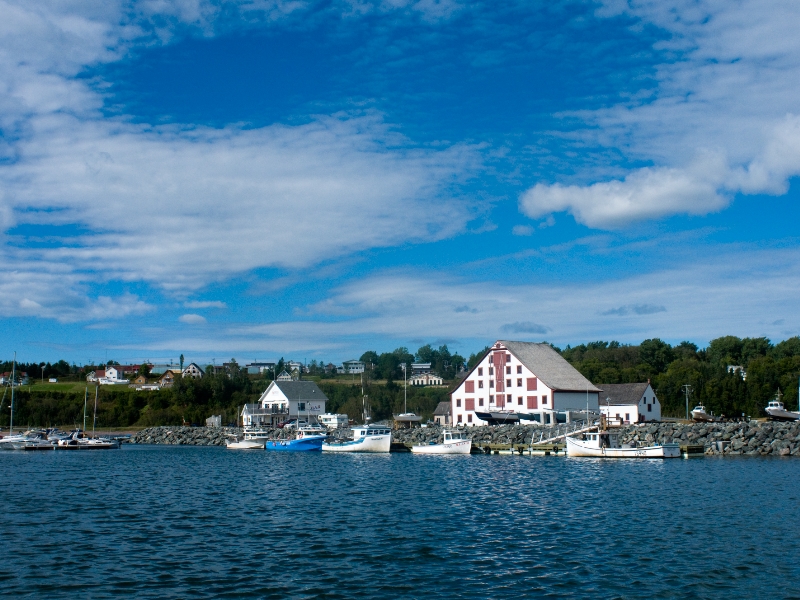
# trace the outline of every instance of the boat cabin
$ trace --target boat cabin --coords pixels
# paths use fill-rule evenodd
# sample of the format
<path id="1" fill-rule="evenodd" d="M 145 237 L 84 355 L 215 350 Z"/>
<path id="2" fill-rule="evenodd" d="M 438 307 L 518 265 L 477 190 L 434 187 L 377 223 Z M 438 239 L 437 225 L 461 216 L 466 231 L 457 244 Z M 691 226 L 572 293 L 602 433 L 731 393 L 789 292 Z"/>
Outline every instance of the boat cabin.
<path id="1" fill-rule="evenodd" d="M 352 428 L 353 434 L 353 439 L 356 440 L 369 436 L 386 435 L 390 435 L 392 432 L 391 427 L 372 424 L 354 427 Z"/>
<path id="2" fill-rule="evenodd" d="M 585 433 L 583 437 L 584 441 L 589 443 L 586 446 L 598 448 L 620 448 L 621 446 L 619 442 L 618 434 L 616 433 L 605 431 L 598 432 Z"/>
<path id="3" fill-rule="evenodd" d="M 456 441 L 466 440 L 468 439 L 464 433 L 460 431 L 444 431 L 444 442 L 446 443 L 451 441 L 455 442 Z"/>
<path id="4" fill-rule="evenodd" d="M 785 410 L 783 402 L 777 401 L 769 401 L 767 408 L 768 409 L 772 409 Z"/>

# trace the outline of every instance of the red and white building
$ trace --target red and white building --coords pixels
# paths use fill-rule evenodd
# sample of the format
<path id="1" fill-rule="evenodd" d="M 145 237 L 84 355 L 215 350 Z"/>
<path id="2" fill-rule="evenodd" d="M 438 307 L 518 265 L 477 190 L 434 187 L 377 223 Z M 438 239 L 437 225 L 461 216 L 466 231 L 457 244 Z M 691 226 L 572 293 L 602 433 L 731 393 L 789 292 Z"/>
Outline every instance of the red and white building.
<path id="1" fill-rule="evenodd" d="M 508 412 L 530 415 L 541 424 L 550 424 L 571 419 L 570 414 L 588 410 L 599 413 L 598 398 L 601 390 L 595 386 L 547 343 L 496 341 L 490 350 L 451 394 L 452 424 L 469 426 L 486 425 L 487 421 L 480 419 L 476 413 Z"/>

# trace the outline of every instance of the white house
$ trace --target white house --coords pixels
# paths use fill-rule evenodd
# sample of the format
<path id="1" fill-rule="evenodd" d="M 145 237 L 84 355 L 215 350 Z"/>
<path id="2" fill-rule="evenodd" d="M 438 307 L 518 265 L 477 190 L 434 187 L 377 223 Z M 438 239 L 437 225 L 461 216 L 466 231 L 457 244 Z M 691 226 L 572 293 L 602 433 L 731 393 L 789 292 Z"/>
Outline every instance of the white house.
<path id="1" fill-rule="evenodd" d="M 408 381 L 409 385 L 416 386 L 420 386 L 443 385 L 443 378 L 431 373 L 425 373 L 423 374 L 413 375 Z"/>
<path id="2" fill-rule="evenodd" d="M 195 379 L 199 379 L 204 376 L 204 372 L 197 364 L 192 362 L 184 368 L 182 373 L 182 377 L 191 377 Z"/>
<path id="3" fill-rule="evenodd" d="M 342 366 L 341 373 L 354 374 L 359 374 L 365 372 L 365 363 L 359 360 L 350 360 L 342 362 Z"/>
<path id="4" fill-rule="evenodd" d="M 582 375 L 548 344 L 500 340 L 496 342 L 487 354 L 468 374 L 451 395 L 452 424 L 472 426 L 488 424 L 491 413 L 503 412 L 520 413 L 544 425 L 570 419 L 571 414 L 588 410 L 598 413 L 598 395 L 602 391 Z"/>
<path id="5" fill-rule="evenodd" d="M 97 378 L 97 382 L 101 385 L 128 385 L 128 381 L 124 376 L 124 370 L 119 366 L 108 366 L 105 370 L 105 377 Z"/>
<path id="6" fill-rule="evenodd" d="M 428 362 L 429 363 L 411 363 L 411 370 L 414 375 L 421 374 L 430 373 L 432 365 Z"/>
<path id="7" fill-rule="evenodd" d="M 661 421 L 661 406 L 649 382 L 643 383 L 617 384 L 602 384 L 603 391 L 600 396 L 600 412 L 608 418 L 610 424 L 627 424 L 648 421 Z"/>
<path id="8" fill-rule="evenodd" d="M 241 414 L 244 426 L 253 425 L 275 425 L 288 419 L 308 420 L 310 422 L 316 422 L 319 415 L 324 414 L 327 398 L 315 382 L 308 381 L 272 381 L 256 404 L 246 404 Z"/>

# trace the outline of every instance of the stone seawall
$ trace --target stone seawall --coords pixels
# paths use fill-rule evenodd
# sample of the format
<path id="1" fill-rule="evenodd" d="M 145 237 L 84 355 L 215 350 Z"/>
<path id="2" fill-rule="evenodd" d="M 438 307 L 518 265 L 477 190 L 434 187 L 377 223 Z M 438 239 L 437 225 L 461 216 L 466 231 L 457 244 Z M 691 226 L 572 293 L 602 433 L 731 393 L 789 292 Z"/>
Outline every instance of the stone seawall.
<path id="1" fill-rule="evenodd" d="M 752 421 L 748 423 L 700 423 L 690 424 L 668 423 L 654 423 L 628 426 L 617 429 L 621 436 L 622 443 L 643 445 L 674 442 L 683 445 L 703 445 L 707 454 L 742 455 L 761 455 L 800 456 L 800 422 L 788 423 Z M 174 427 L 153 427 L 142 430 L 130 438 L 132 444 L 205 445 L 225 446 L 226 436 L 243 434 L 242 428 Z M 528 445 L 564 432 L 565 425 L 555 428 L 532 425 L 475 426 L 465 429 L 475 444 L 521 444 Z M 416 444 L 442 441 L 442 428 L 437 427 L 396 430 L 392 435 L 395 442 Z M 267 430 L 270 439 L 285 439 L 293 436 L 295 431 L 275 428 Z"/>

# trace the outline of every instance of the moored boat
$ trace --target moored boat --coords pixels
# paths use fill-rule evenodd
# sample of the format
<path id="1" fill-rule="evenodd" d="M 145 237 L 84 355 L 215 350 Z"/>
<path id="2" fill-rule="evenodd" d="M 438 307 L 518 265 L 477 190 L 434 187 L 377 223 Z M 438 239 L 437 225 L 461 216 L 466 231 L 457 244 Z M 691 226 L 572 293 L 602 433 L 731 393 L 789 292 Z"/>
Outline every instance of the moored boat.
<path id="1" fill-rule="evenodd" d="M 267 440 L 265 448 L 270 451 L 299 452 L 297 451 L 321 451 L 326 435 L 320 433 L 321 429 L 317 428 L 300 428 L 297 432 L 295 439 L 273 440 Z"/>
<path id="2" fill-rule="evenodd" d="M 266 439 L 261 438 L 241 439 L 232 435 L 230 438 L 226 439 L 226 448 L 233 450 L 264 450 L 265 448 Z"/>
<path id="3" fill-rule="evenodd" d="M 793 421 L 800 420 L 800 412 L 796 412 L 788 410 L 780 399 L 781 395 L 780 390 L 779 390 L 774 400 L 769 401 L 765 411 L 767 413 L 769 420 L 778 421 Z"/>
<path id="4" fill-rule="evenodd" d="M 95 437 L 91 438 L 86 436 L 78 430 L 67 439 L 59 440 L 56 447 L 59 450 L 96 450 L 119 449 L 120 445 L 119 441 L 100 437 Z"/>
<path id="5" fill-rule="evenodd" d="M 627 458 L 679 458 L 681 454 L 680 446 L 676 444 L 657 444 L 646 446 L 636 446 L 620 445 L 619 440 L 619 434 L 605 430 L 596 431 L 582 434 L 582 440 L 575 437 L 566 437 L 567 455 L 571 457 Z"/>
<path id="6" fill-rule="evenodd" d="M 344 441 L 337 442 L 323 443 L 322 450 L 326 452 L 357 452 L 386 453 L 390 451 L 392 435 L 391 427 L 372 424 L 357 427 L 353 427 L 353 439 Z"/>
<path id="7" fill-rule="evenodd" d="M 518 423 L 521 417 L 521 414 L 511 411 L 499 411 L 477 412 L 476 410 L 475 416 L 491 425 L 497 424 Z M 534 420 L 532 414 L 530 420 Z M 525 418 L 529 417 L 526 413 Z"/>
<path id="8" fill-rule="evenodd" d="M 425 445 L 416 445 L 411 448 L 412 453 L 423 454 L 470 454 L 472 443 L 471 439 L 467 437 L 465 433 L 460 431 L 445 430 L 443 434 L 443 442 L 439 444 L 433 443 Z"/>

